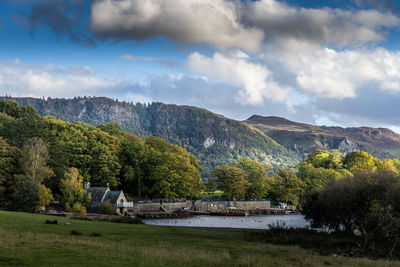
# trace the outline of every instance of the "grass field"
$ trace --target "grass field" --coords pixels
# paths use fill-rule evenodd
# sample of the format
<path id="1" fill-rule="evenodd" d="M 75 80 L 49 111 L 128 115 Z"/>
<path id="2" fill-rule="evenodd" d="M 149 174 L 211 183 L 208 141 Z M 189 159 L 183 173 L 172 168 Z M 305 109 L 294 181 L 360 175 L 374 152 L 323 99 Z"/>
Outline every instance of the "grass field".
<path id="1" fill-rule="evenodd" d="M 329 266 L 400 266 L 400 262 L 376 261 L 365 259 L 359 259 L 329 256 L 321 256 L 310 251 L 296 247 L 267 244 L 263 242 L 250 241 L 249 233 L 241 231 L 235 231 L 213 230 L 126 224 L 77 220 L 32 214 L 0 211 L 0 266 L 153 266 Z M 44 224 L 46 219 L 58 219 L 58 225 Z M 73 230 L 83 235 L 70 235 Z"/>

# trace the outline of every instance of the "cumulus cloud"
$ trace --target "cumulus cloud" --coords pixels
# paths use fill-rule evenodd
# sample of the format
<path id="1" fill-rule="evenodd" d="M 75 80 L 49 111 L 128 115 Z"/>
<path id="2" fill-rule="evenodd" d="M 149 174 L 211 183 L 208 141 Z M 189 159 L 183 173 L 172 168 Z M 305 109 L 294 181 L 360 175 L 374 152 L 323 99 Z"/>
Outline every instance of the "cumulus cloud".
<path id="1" fill-rule="evenodd" d="M 398 3 L 397 3 L 393 0 L 353 0 L 356 4 L 357 5 L 362 8 L 371 8 L 384 11 L 393 13 L 397 13 L 400 11 L 400 7 Z"/>
<path id="2" fill-rule="evenodd" d="M 188 67 L 192 72 L 199 73 L 216 78 L 226 83 L 242 88 L 237 95 L 237 102 L 244 104 L 258 105 L 263 103 L 264 99 L 269 99 L 278 101 L 282 101 L 286 100 L 290 89 L 283 88 L 275 81 L 271 72 L 266 66 L 256 63 L 251 62 L 249 56 L 240 51 L 228 56 L 219 53 L 215 53 L 212 58 L 204 56 L 197 52 L 191 54 L 188 59 Z"/>
<path id="3" fill-rule="evenodd" d="M 104 38 L 131 39 L 138 40 L 158 36 L 162 36 L 185 43 L 199 44 L 209 44 L 221 48 L 239 47 L 252 51 L 257 51 L 263 38 L 263 34 L 260 30 L 252 28 L 246 28 L 240 24 L 239 10 L 236 2 L 224 0 L 171 0 L 167 1 L 153 0 L 99 0 L 92 3 L 90 28 L 93 32 Z"/>
<path id="4" fill-rule="evenodd" d="M 292 73 L 296 77 L 297 87 L 320 98 L 331 98 L 338 99 L 353 98 L 357 96 L 363 88 L 372 84 L 379 90 L 384 91 L 389 91 L 400 92 L 400 52 L 391 52 L 382 48 L 378 48 L 370 50 L 351 50 L 337 51 L 329 48 L 325 48 L 309 53 L 291 53 L 283 55 L 278 59 L 282 65 L 281 67 Z"/>
<path id="5" fill-rule="evenodd" d="M 363 44 L 371 41 L 375 42 L 383 40 L 384 36 L 381 30 L 385 28 L 395 27 L 399 24 L 400 20 L 394 15 L 373 10 L 367 10 L 351 11 L 340 9 L 323 8 L 323 9 L 300 8 L 291 6 L 285 3 L 274 0 L 262 0 L 249 3 L 244 11 L 243 19 L 243 23 L 248 26 L 258 28 L 263 30 L 267 40 L 276 41 L 286 40 L 290 42 L 294 40 L 326 44 L 347 45 L 354 45 Z"/>
<path id="6" fill-rule="evenodd" d="M 22 63 L 17 59 L 14 63 L 8 63 L 0 62 L 0 88 L 2 88 L 4 94 L 10 94 L 14 96 L 29 96 L 36 97 L 47 96 L 72 97 L 76 95 L 81 95 L 83 91 L 86 94 L 93 94 L 105 88 L 111 88 L 117 86 L 115 82 L 99 77 L 89 68 L 85 67 L 61 67 L 50 64 L 42 65 L 33 65 Z"/>
<path id="7" fill-rule="evenodd" d="M 172 0 L 168 1 L 152 0 L 97 0 L 92 4 L 90 29 L 95 33 L 104 38 L 128 39 L 139 40 L 158 36 L 162 36 L 185 43 L 207 44 L 222 48 L 239 48 L 254 52 L 259 50 L 263 42 L 294 43 L 303 42 L 308 43 L 344 45 L 357 45 L 384 40 L 384 29 L 395 27 L 399 25 L 400 20 L 391 13 L 374 10 L 364 10 L 352 11 L 340 9 L 322 8 L 323 9 L 302 8 L 291 6 L 282 1 L 272 0 L 246 1 L 216 0 Z"/>

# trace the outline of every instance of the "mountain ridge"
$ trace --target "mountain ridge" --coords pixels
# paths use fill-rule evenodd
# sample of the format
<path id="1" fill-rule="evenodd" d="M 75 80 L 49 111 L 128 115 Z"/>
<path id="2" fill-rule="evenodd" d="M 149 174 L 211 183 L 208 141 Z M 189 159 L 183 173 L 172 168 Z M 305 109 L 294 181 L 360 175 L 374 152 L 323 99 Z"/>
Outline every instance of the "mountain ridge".
<path id="1" fill-rule="evenodd" d="M 352 145 L 354 150 L 364 150 L 380 158 L 399 157 L 400 153 L 400 135 L 389 129 L 385 128 L 375 128 L 366 126 L 358 127 L 320 126 L 290 121 L 284 118 L 273 116 L 268 116 L 254 115 L 242 122 L 244 122 L 257 128 L 287 148 L 295 146 L 300 149 L 305 153 L 310 153 L 315 150 L 320 149 L 340 149 L 341 145 L 346 142 Z M 342 151 L 346 153 L 351 151 Z"/>

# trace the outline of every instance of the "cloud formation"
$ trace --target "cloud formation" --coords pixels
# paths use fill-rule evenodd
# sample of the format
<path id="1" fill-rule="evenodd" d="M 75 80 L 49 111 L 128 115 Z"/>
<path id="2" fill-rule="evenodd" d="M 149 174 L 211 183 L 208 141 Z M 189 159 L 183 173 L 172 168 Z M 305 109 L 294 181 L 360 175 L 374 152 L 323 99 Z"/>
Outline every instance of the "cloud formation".
<path id="1" fill-rule="evenodd" d="M 385 91 L 400 92 L 400 52 L 391 52 L 382 48 L 359 50 L 351 50 L 337 51 L 333 49 L 325 48 L 309 53 L 295 53 L 282 54 L 282 56 L 274 59 L 279 60 L 282 68 L 291 73 L 295 78 L 297 83 L 296 87 L 305 91 L 319 98 L 331 98 L 336 99 L 355 98 L 361 93 L 363 88 L 373 85 L 377 91 Z"/>
<path id="2" fill-rule="evenodd" d="M 252 28 L 246 28 L 240 24 L 239 17 L 239 10 L 236 2 L 224 0 L 171 0 L 167 1 L 153 0 L 102 0 L 93 2 L 91 10 L 91 20 L 90 27 L 91 31 L 104 38 L 128 39 L 139 40 L 153 37 L 162 36 L 185 43 L 198 44 L 209 44 L 221 48 L 239 47 L 251 51 L 257 51 L 260 47 L 261 42 L 263 38 L 263 34 L 260 30 Z"/>
<path id="3" fill-rule="evenodd" d="M 254 52 L 258 51 L 265 41 L 274 42 L 308 42 L 320 44 L 349 45 L 358 45 L 370 42 L 377 42 L 386 38 L 381 30 L 399 26 L 400 20 L 392 14 L 375 10 L 362 10 L 354 11 L 326 8 L 321 9 L 301 8 L 291 6 L 283 2 L 275 0 L 243 1 L 217 0 L 172 0 L 168 1 L 152 0 L 97 0 L 92 4 L 90 30 L 102 38 L 113 38 L 125 40 L 139 40 L 159 36 L 166 37 L 183 43 L 212 45 L 218 48 L 239 48 Z"/>
<path id="4" fill-rule="evenodd" d="M 125 54 L 118 57 L 120 61 L 143 61 L 156 63 L 164 65 L 171 67 L 178 67 L 182 65 L 182 63 L 178 61 L 152 57 L 135 56 L 131 54 Z"/>
<path id="5" fill-rule="evenodd" d="M 35 1 L 23 0 L 23 4 L 28 4 L 31 2 L 35 3 L 31 10 L 30 14 L 27 18 L 29 25 L 31 35 L 34 35 L 36 28 L 40 25 L 44 25 L 48 27 L 58 36 L 66 34 L 69 38 L 71 40 L 78 43 L 89 46 L 95 46 L 95 41 L 86 31 L 82 31 L 81 26 L 83 20 L 85 4 L 86 0 L 76 0 L 72 1 L 62 0 L 58 0 L 48 1 L 50 0 Z"/>
<path id="6" fill-rule="evenodd" d="M 320 9 L 310 8 L 299 8 L 274 0 L 259 0 L 261 1 L 249 2 L 243 10 L 243 16 L 242 20 L 243 24 L 252 27 L 263 30 L 266 39 L 270 41 L 295 40 L 299 41 L 312 42 L 320 44 L 331 44 L 343 46 L 363 44 L 369 42 L 376 42 L 385 39 L 381 29 L 395 27 L 399 24 L 400 20 L 395 16 L 386 12 L 381 12 L 374 10 L 363 10 L 353 11 L 338 9 L 324 8 Z"/>
<path id="7" fill-rule="evenodd" d="M 393 0 L 353 0 L 359 7 L 364 8 L 371 8 L 388 12 L 395 13 L 399 13 L 400 11 L 400 5 Z"/>
<path id="8" fill-rule="evenodd" d="M 264 99 L 268 99 L 278 101 L 282 101 L 286 100 L 290 89 L 283 88 L 275 81 L 271 72 L 266 66 L 251 62 L 248 55 L 240 51 L 239 51 L 228 56 L 223 55 L 219 53 L 215 53 L 211 59 L 196 52 L 191 54 L 188 58 L 188 67 L 193 72 L 202 74 L 219 79 L 224 82 L 243 89 L 239 91 L 236 99 L 238 103 L 245 105 L 245 104 L 258 105 L 263 103 Z"/>
<path id="9" fill-rule="evenodd" d="M 14 96 L 28 96 L 37 97 L 46 96 L 71 97 L 82 94 L 83 91 L 87 95 L 94 94 L 100 90 L 106 88 L 112 88 L 118 84 L 98 76 L 90 68 L 84 67 L 61 67 L 50 64 L 42 65 L 34 65 L 23 63 L 17 60 L 14 63 L 8 63 L 0 62 L 0 88 L 4 88 L 4 93 L 10 94 Z"/>
<path id="10" fill-rule="evenodd" d="M 15 0 L 33 7 L 27 19 L 32 34 L 41 26 L 49 27 L 57 36 L 65 36 L 79 43 L 94 44 L 93 36 L 114 41 L 150 39 L 154 37 L 163 37 L 185 44 L 196 44 L 178 56 L 189 53 L 186 64 L 157 57 L 137 56 L 144 53 L 126 48 L 118 52 L 120 62 L 110 62 L 110 68 L 120 64 L 126 75 L 115 78 L 124 80 L 109 80 L 95 73 L 92 69 L 81 67 L 68 68 L 50 65 L 32 65 L 21 63 L 0 63 L 0 86 L 15 95 L 71 97 L 75 95 L 90 94 L 102 95 L 137 101 L 159 101 L 200 106 L 238 118 L 256 113 L 263 115 L 278 115 L 305 122 L 331 121 L 340 123 L 340 118 L 352 123 L 361 122 L 378 124 L 389 123 L 400 125 L 395 104 L 400 100 L 400 52 L 375 47 L 377 43 L 384 41 L 388 34 L 399 26 L 398 5 L 392 0 L 354 0 L 348 5 L 340 4 L 341 8 L 305 8 L 288 4 L 284 1 L 272 0 L 92 0 L 90 22 L 90 33 L 86 32 L 85 15 L 83 11 L 85 0 Z M 122 77 L 131 77 L 129 65 L 139 61 L 178 67 L 171 72 L 183 71 L 182 75 L 173 76 L 166 73 L 158 73 L 148 77 L 141 77 L 140 83 Z M 148 70 L 155 66 L 147 64 Z"/>

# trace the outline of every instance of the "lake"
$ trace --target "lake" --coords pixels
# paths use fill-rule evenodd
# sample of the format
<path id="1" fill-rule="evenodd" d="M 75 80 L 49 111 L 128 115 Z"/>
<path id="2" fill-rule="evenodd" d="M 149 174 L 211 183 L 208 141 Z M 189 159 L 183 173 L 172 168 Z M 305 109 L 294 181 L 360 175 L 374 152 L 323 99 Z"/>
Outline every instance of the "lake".
<path id="1" fill-rule="evenodd" d="M 203 215 L 184 218 L 156 219 L 142 219 L 147 224 L 153 225 L 172 226 L 197 227 L 235 228 L 256 229 L 268 229 L 270 224 L 284 223 L 286 227 L 301 228 L 307 228 L 310 224 L 305 219 L 303 215 L 275 215 L 253 216 L 242 217 L 230 216 L 209 216 Z"/>

